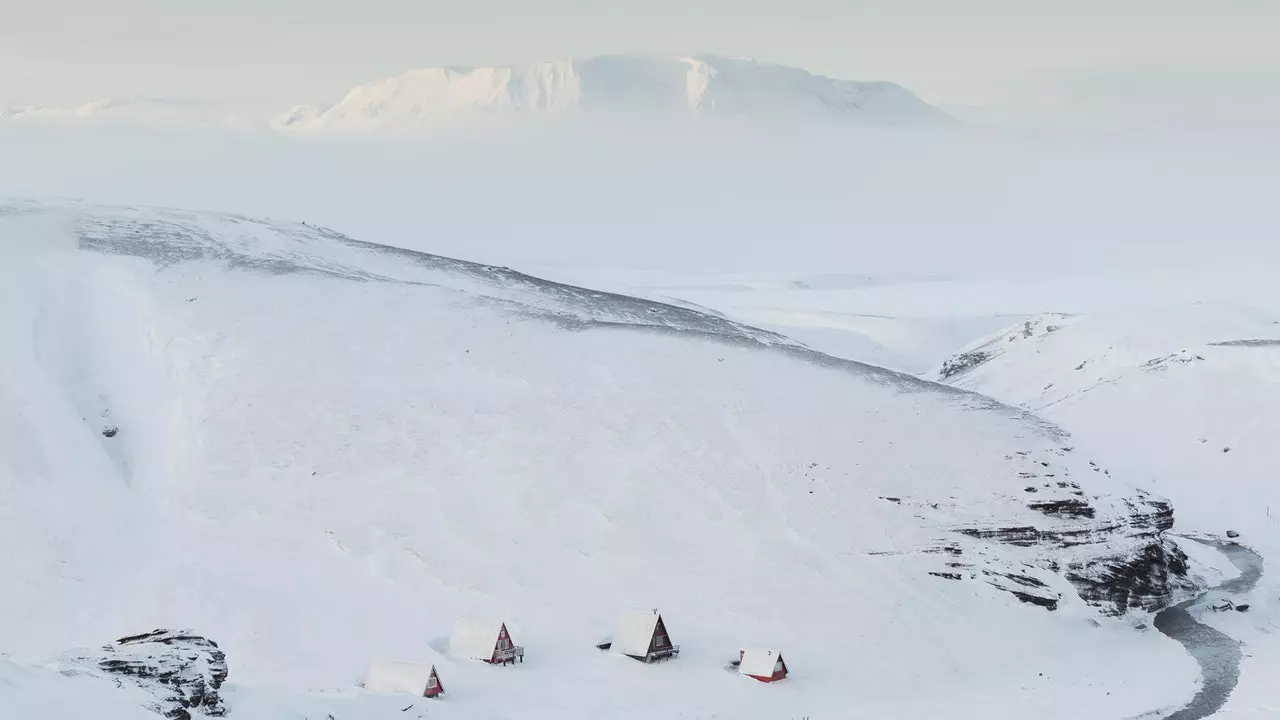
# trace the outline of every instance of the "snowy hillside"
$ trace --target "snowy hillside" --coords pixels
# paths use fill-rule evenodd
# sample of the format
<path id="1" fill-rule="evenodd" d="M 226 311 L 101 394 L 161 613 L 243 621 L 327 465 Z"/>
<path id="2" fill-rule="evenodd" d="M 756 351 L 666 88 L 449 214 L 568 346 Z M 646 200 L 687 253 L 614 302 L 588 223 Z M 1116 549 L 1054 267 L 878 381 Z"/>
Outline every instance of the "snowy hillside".
<path id="1" fill-rule="evenodd" d="M 1280 426 L 1280 312 L 1237 305 L 1195 305 L 1031 318 L 992 338 L 976 343 L 944 364 L 939 374 L 957 386 L 980 390 L 1062 423 L 1116 472 L 1172 499 L 1178 511 L 1177 532 L 1190 534 L 1236 532 L 1246 544 L 1268 559 L 1280 556 L 1280 486 L 1276 482 L 1274 447 Z M 1280 625 L 1280 580 L 1265 571 L 1257 588 L 1248 594 L 1223 596 L 1254 608 L 1248 615 L 1216 614 L 1199 607 L 1200 618 L 1245 645 L 1240 682 L 1223 711 L 1235 717 L 1270 717 L 1280 700 L 1273 678 L 1280 665 L 1280 646 L 1275 631 Z"/>
<path id="2" fill-rule="evenodd" d="M 979 342 L 944 363 L 938 376 L 957 386 L 978 390 L 1060 422 L 1086 444 L 1115 451 L 1109 463 L 1145 486 L 1164 493 L 1199 487 L 1205 491 L 1199 502 L 1178 503 L 1180 521 L 1197 530 L 1219 530 L 1234 524 L 1266 525 L 1266 507 L 1258 493 L 1271 487 L 1271 441 L 1280 431 L 1280 337 L 1280 313 L 1234 307 L 1200 306 L 1071 316 L 1047 315 L 1031 318 L 992 339 Z M 1222 493 L 1222 486 L 1204 479 L 1228 477 L 1235 491 L 1247 493 L 1247 505 L 1238 507 L 1226 499 L 1205 501 Z M 1271 513 L 1280 522 L 1280 496 Z"/>
<path id="3" fill-rule="evenodd" d="M 613 55 L 587 59 L 502 67 L 421 69 L 355 88 L 331 107 L 298 106 L 275 120 L 276 128 L 313 133 L 418 132 L 446 126 L 498 123 L 519 118 L 621 115 L 632 121 L 710 117 L 742 118 L 757 120 L 826 120 L 884 126 L 938 125 L 948 117 L 900 86 L 891 83 L 836 80 L 794 68 L 759 63 L 749 59 L 710 56 L 660 57 Z"/>
<path id="4" fill-rule="evenodd" d="M 1143 610 L 1187 594 L 1200 579 L 1163 535 L 1173 518 L 1166 502 L 1134 489 L 1058 428 L 981 396 L 807 350 L 780 336 L 697 311 L 540 280 L 514 271 L 366 243 L 321 228 L 194 212 L 9 203 L 0 210 L 0 541 L 5 588 L 0 598 L 0 679 L 22 692 L 0 692 L 0 716 L 54 683 L 77 682 L 32 666 L 154 627 L 190 627 L 220 643 L 230 669 L 225 705 L 231 718 L 347 717 L 337 705 L 373 719 L 412 702 L 356 689 L 372 661 L 387 658 L 435 664 L 447 693 L 429 712 L 439 718 L 682 717 L 941 717 L 960 707 L 981 718 L 1124 717 L 1184 703 L 1199 671 L 1178 646 L 1146 626 Z M 649 667 L 596 650 L 623 610 L 660 608 L 681 657 Z M 501 617 L 527 652 L 525 664 L 498 669 L 450 656 L 446 637 L 457 616 Z M 767 687 L 725 670 L 740 647 L 782 648 L 791 677 Z M 81 718 L 69 704 L 42 716 Z"/>

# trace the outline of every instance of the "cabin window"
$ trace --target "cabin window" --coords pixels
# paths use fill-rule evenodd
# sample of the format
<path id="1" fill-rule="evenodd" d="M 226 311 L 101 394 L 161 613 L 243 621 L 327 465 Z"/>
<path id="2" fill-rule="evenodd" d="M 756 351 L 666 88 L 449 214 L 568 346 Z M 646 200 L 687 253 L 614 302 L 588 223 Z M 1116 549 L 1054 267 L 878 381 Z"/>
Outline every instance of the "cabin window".
<path id="1" fill-rule="evenodd" d="M 666 647 L 667 643 L 667 637 L 664 635 L 656 635 L 654 639 L 655 647 L 661 648 Z"/>
<path id="2" fill-rule="evenodd" d="M 428 678 L 427 685 L 428 689 L 432 689 L 437 687 L 438 683 L 436 677 L 433 676 Z"/>
<path id="3" fill-rule="evenodd" d="M 784 665 L 780 656 L 775 664 L 773 672 L 776 674 L 782 673 L 784 670 Z"/>

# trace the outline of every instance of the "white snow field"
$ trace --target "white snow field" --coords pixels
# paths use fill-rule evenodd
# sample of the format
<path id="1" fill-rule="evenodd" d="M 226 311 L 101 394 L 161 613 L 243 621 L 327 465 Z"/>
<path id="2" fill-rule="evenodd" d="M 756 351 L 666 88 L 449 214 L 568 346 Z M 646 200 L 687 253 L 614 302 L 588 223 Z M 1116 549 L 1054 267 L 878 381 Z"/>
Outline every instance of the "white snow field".
<path id="1" fill-rule="evenodd" d="M 0 618 L 0 717 L 110 720 L 143 717 L 86 680 L 40 667 L 69 651 L 156 627 L 189 627 L 219 642 L 231 667 L 225 702 L 230 718 L 815 718 L 1121 718 L 1179 705 L 1194 686 L 1199 669 L 1181 648 L 1147 626 L 1149 615 L 1086 604 L 1066 575 L 1091 575 L 1099 562 L 1157 549 L 1167 506 L 1129 485 L 1124 472 L 1094 472 L 1092 449 L 1032 416 L 957 389 L 806 350 L 782 337 L 706 313 L 539 280 L 513 271 L 359 242 L 322 228 L 199 212 L 7 202 L 0 209 Z M 649 666 L 596 650 L 623 609 L 659 607 L 681 657 Z M 523 665 L 494 667 L 449 656 L 447 636 L 456 617 L 503 617 L 528 651 Z M 381 657 L 436 665 L 447 694 L 435 702 L 366 692 L 356 686 Z M 727 666 L 739 647 L 776 647 L 786 655 L 791 676 L 770 686 L 740 677 Z M 1094 516 L 1037 512 L 1031 500 L 1084 504 Z M 1222 577 L 1211 564 L 1197 563 L 1200 584 Z"/>
<path id="2" fill-rule="evenodd" d="M 102 718 L 106 720 L 154 720 L 157 716 L 144 708 L 148 698 L 142 693 L 95 679 L 81 676 L 64 676 L 50 669 L 22 667 L 0 655 L 0 711 L 6 719 L 23 720 L 30 718 L 53 718 L 71 720 L 86 718 Z"/>

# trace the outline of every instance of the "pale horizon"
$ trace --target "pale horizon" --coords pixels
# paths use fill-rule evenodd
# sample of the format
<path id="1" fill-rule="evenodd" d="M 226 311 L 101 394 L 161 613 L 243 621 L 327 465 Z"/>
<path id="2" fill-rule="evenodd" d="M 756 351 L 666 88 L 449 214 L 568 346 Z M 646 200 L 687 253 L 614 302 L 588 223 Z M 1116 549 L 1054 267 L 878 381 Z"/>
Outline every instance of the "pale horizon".
<path id="1" fill-rule="evenodd" d="M 1065 124 L 1188 124 L 1275 126 L 1280 121 L 1280 52 L 1273 40 L 1280 27 L 1280 11 L 1272 2 L 1235 2 L 1229 12 L 1206 0 L 1086 2 L 1059 9 L 1048 4 L 981 0 L 961 4 L 922 0 L 892 5 L 819 1 L 733 3 L 625 2 L 606 10 L 564 0 L 520 5 L 500 0 L 454 6 L 381 0 L 356 7 L 330 3 L 227 3 L 199 9 L 143 0 L 123 0 L 110 6 L 70 0 L 57 4 L 29 4 L 13 9 L 0 32 L 0 108 L 22 106 L 68 107 L 112 98 L 153 97 L 277 106 L 333 103 L 354 86 L 423 67 L 508 65 L 621 53 L 741 55 L 841 79 L 891 81 L 950 111 L 999 122 Z"/>

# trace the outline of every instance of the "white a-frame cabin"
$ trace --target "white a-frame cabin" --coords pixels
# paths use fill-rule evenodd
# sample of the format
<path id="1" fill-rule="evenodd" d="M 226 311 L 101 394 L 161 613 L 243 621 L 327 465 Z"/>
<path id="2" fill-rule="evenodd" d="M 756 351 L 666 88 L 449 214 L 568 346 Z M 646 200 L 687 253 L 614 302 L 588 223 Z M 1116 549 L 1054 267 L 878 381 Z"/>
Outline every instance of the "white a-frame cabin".
<path id="1" fill-rule="evenodd" d="M 518 661 L 523 662 L 524 647 L 515 645 L 504 621 L 470 618 L 459 618 L 450 637 L 450 651 L 455 657 L 480 660 L 492 664 L 506 664 Z"/>
<path id="2" fill-rule="evenodd" d="M 672 644 L 664 622 L 657 610 L 651 611 L 627 611 L 621 614 L 609 649 L 612 654 L 623 655 L 646 662 L 668 659 L 679 654 L 680 646 Z"/>

